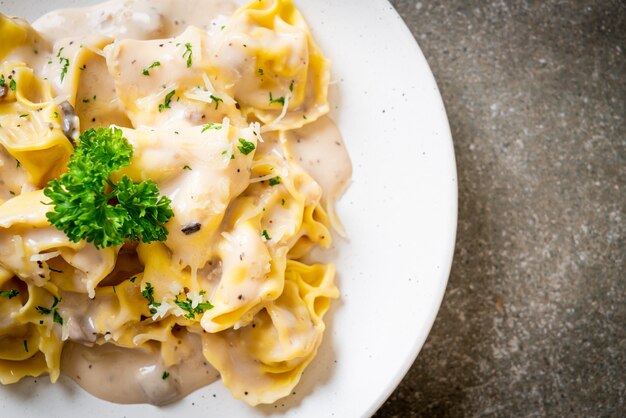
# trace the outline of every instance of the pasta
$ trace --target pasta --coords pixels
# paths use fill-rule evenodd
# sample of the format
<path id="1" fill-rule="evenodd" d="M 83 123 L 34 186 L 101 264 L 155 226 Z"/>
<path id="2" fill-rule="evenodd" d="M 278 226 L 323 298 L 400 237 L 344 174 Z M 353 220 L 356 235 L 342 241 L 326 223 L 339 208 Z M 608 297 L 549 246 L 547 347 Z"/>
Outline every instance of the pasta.
<path id="1" fill-rule="evenodd" d="M 301 14 L 289 0 L 256 0 L 238 8 L 220 0 L 191 0 L 177 8 L 171 0 L 114 2 L 88 8 L 54 12 L 34 24 L 0 15 L 0 383 L 12 384 L 27 376 L 49 375 L 54 383 L 63 372 L 97 396 L 117 402 L 169 403 L 219 376 L 234 396 L 252 405 L 271 403 L 290 394 L 319 348 L 325 328 L 324 315 L 338 294 L 334 265 L 311 261 L 310 250 L 330 247 L 332 222 L 339 229 L 332 207 L 351 172 L 345 150 L 338 151 L 344 165 L 333 189 L 325 186 L 324 168 L 312 169 L 293 145 L 311 133 L 342 146 L 328 118 L 329 63 L 315 43 Z M 128 165 L 119 164 L 105 181 L 113 187 L 126 182 L 131 185 L 153 184 L 170 208 L 164 240 L 126 239 L 110 246 L 88 239 L 76 239 L 52 220 L 51 211 L 61 211 L 50 188 L 53 181 L 61 182 L 76 156 L 75 147 L 87 142 L 85 131 L 121 135 L 132 150 Z M 98 373 L 109 373 L 107 388 L 100 387 Z M 135 23 L 133 11 L 142 11 L 148 18 Z M 115 362 L 129 365 L 123 370 L 110 370 Z"/>

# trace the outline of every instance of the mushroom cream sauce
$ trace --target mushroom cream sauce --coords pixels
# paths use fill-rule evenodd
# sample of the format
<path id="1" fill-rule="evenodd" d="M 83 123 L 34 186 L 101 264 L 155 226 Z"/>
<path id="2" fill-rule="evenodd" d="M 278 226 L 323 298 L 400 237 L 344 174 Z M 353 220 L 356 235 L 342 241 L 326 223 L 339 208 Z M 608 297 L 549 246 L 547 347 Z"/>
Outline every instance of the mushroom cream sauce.
<path id="1" fill-rule="evenodd" d="M 349 182 L 352 166 L 338 130 L 328 116 L 329 62 L 323 57 L 298 9 L 288 0 L 259 0 L 240 7 L 223 0 L 116 0 L 86 8 L 56 10 L 32 23 L 0 15 L 0 381 L 5 384 L 47 373 L 54 382 L 62 372 L 98 398 L 120 403 L 167 404 L 221 377 L 233 395 L 253 405 L 273 402 L 290 393 L 319 347 L 324 329 L 323 316 L 333 298 L 338 297 L 332 264 L 305 263 L 312 248 L 330 246 L 330 225 L 342 234 L 332 206 Z M 135 181 L 151 178 L 171 200 L 174 217 L 167 223 L 168 240 L 149 244 L 128 242 L 123 246 L 98 249 L 84 242 L 74 243 L 47 222 L 44 187 L 62 172 L 81 131 L 117 125 L 134 149 L 131 165 L 120 170 Z M 175 302 L 186 299 L 193 308 L 207 301 L 214 307 L 191 315 Z M 152 287 L 154 305 L 141 294 Z M 241 144 L 252 144 L 254 149 L 245 153 Z"/>

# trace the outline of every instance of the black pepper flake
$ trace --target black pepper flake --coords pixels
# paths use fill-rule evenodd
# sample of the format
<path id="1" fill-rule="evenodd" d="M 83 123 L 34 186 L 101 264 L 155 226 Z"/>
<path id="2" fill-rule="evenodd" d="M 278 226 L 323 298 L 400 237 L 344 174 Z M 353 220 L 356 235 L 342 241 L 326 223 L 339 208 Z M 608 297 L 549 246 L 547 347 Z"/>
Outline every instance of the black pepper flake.
<path id="1" fill-rule="evenodd" d="M 184 226 L 181 230 L 184 234 L 189 235 L 199 231 L 201 228 L 201 224 L 197 222 L 193 222 Z"/>
<path id="2" fill-rule="evenodd" d="M 238 297 L 239 300 L 242 300 L 243 299 L 243 295 L 241 294 L 239 294 Z"/>

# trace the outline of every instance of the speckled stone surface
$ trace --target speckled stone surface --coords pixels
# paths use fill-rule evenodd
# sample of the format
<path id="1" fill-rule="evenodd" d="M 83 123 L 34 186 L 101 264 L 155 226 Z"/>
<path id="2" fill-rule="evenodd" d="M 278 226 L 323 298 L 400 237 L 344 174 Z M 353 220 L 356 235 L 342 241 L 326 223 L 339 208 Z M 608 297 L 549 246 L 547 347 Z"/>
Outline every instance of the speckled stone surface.
<path id="1" fill-rule="evenodd" d="M 459 220 L 456 252 L 448 288 L 436 322 L 424 348 L 401 384 L 375 417 L 439 417 L 626 416 L 626 192 L 626 1 L 438 1 L 392 0 L 421 46 L 435 75 L 447 109 L 457 156 L 459 188 Z"/>

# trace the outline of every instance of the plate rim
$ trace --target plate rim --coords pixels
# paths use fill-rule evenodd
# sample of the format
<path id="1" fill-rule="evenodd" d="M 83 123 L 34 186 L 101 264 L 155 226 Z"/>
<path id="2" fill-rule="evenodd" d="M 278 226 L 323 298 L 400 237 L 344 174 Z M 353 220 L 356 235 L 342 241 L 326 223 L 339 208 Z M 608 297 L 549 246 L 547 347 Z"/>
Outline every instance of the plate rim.
<path id="1" fill-rule="evenodd" d="M 400 23 L 405 36 L 412 40 L 412 52 L 420 64 L 428 69 L 427 73 L 429 81 L 437 91 L 437 99 L 441 115 L 445 123 L 444 131 L 441 133 L 446 141 L 450 146 L 451 152 L 449 156 L 452 161 L 450 173 L 455 180 L 452 192 L 453 225 L 451 225 L 451 233 L 450 240 L 445 257 L 446 263 L 441 274 L 442 279 L 432 306 L 433 308 L 428 311 L 428 315 L 423 322 L 425 326 L 422 333 L 418 333 L 414 340 L 410 355 L 405 358 L 400 368 L 398 368 L 385 390 L 381 392 L 363 416 L 371 417 L 380 409 L 398 387 L 418 357 L 430 333 L 441 308 L 449 280 L 453 262 L 458 224 L 458 189 L 456 155 L 454 148 L 454 144 L 446 109 L 436 79 L 428 62 L 415 37 L 398 11 L 389 0 L 381 0 L 381 2 L 386 3 Z"/>

